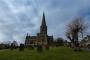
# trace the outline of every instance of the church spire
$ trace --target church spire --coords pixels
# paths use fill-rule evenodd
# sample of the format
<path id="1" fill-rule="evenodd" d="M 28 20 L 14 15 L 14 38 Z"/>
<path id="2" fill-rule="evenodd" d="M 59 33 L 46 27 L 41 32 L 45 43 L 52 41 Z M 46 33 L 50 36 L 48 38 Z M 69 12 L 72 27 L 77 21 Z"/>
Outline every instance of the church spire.
<path id="1" fill-rule="evenodd" d="M 45 14 L 43 13 L 42 21 L 40 29 L 41 34 L 42 33 L 47 34 L 47 27 L 45 19 Z"/>
<path id="2" fill-rule="evenodd" d="M 42 26 L 46 26 L 45 15 L 43 11 L 42 23 L 41 27 Z"/>

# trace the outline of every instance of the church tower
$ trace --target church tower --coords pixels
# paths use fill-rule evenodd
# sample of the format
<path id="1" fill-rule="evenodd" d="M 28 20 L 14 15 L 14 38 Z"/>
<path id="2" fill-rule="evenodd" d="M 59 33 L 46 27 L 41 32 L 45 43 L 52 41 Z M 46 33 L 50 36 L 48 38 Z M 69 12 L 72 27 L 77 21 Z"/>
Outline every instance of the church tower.
<path id="1" fill-rule="evenodd" d="M 47 27 L 45 19 L 45 14 L 43 12 L 42 23 L 40 27 L 40 33 L 46 34 L 47 36 Z"/>
<path id="2" fill-rule="evenodd" d="M 53 36 L 48 36 L 47 31 L 47 27 L 45 19 L 45 14 L 43 12 L 42 21 L 40 27 L 40 32 L 36 34 L 38 35 L 36 36 L 30 36 L 27 34 L 25 42 L 25 46 L 30 46 L 28 45 L 35 46 L 40 45 L 44 46 L 51 45 L 51 44 L 53 41 Z"/>
<path id="3" fill-rule="evenodd" d="M 45 19 L 45 14 L 43 13 L 41 26 L 40 27 L 40 33 L 37 34 L 37 45 L 47 45 L 47 27 Z"/>

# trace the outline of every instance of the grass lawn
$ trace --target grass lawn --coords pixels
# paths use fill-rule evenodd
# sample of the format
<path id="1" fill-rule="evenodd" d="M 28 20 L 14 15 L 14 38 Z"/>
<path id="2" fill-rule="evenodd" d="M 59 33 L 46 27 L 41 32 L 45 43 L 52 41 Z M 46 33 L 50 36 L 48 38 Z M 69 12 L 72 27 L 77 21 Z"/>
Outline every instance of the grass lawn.
<path id="1" fill-rule="evenodd" d="M 35 50 L 31 50 L 25 49 L 25 50 L 21 52 L 17 50 L 12 50 L 14 51 L 8 50 L 0 51 L 0 60 L 90 60 L 90 52 L 86 51 L 78 52 L 74 52 L 72 49 L 63 47 L 58 47 L 60 48 L 52 48 L 48 51 L 44 51 L 41 53 L 39 53 Z"/>

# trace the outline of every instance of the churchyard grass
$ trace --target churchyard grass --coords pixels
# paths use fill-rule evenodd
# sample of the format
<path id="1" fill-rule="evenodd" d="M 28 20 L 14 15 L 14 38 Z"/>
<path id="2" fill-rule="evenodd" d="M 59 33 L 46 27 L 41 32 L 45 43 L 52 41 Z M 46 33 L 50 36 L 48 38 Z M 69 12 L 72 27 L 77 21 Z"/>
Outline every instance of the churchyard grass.
<path id="1" fill-rule="evenodd" d="M 84 51 L 76 52 L 71 49 L 72 48 L 62 47 L 57 47 L 53 48 L 48 49 L 50 50 L 45 50 L 42 52 L 37 52 L 36 50 L 32 50 L 26 49 L 23 51 L 19 51 L 19 49 L 11 50 L 1 50 L 0 53 L 0 60 L 90 60 L 90 52 L 88 51 Z"/>

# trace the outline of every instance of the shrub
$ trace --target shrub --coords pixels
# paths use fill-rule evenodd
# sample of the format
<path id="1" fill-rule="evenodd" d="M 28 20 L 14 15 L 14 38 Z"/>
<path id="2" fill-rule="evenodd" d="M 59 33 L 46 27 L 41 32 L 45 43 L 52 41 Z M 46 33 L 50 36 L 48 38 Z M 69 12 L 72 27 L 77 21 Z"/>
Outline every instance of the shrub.
<path id="1" fill-rule="evenodd" d="M 90 49 L 90 44 L 89 45 L 88 43 L 87 48 Z"/>

